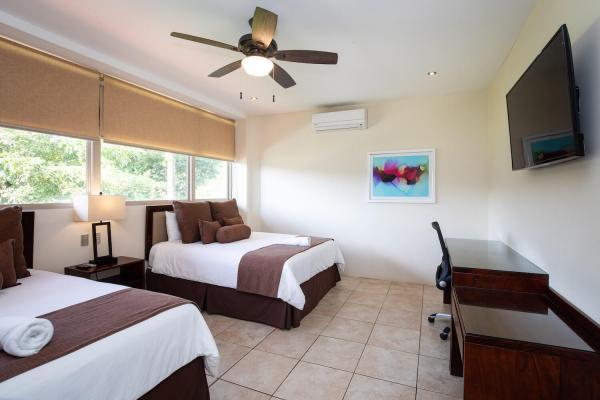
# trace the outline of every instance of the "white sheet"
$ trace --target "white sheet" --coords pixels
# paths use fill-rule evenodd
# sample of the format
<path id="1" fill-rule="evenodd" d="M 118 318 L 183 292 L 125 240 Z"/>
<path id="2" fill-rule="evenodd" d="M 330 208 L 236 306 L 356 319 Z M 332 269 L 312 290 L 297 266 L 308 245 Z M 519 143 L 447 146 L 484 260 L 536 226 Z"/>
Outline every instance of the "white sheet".
<path id="1" fill-rule="evenodd" d="M 198 309 L 192 305 L 183 305 L 166 311 L 60 358 L 0 383 L 0 400 L 29 400 L 33 399 L 58 400 L 118 400 L 136 400 L 181 367 L 199 356 L 205 356 L 205 363 L 215 369 L 218 362 L 218 351 L 212 335 Z M 116 291 L 125 287 L 31 269 L 32 276 L 21 280 L 22 285 L 0 290 L 0 316 L 37 316 Z"/>
<path id="2" fill-rule="evenodd" d="M 280 243 L 296 235 L 292 235 L 260 232 L 252 232 L 250 239 L 225 244 L 217 243 L 205 244 L 199 243 L 183 244 L 179 241 L 175 242 L 162 242 L 153 246 L 150 252 L 149 261 L 153 272 L 169 276 L 231 288 L 237 288 L 237 273 L 240 260 L 245 253 L 270 245 Z M 328 241 L 296 255 L 287 260 L 283 268 L 277 297 L 302 311 L 305 303 L 305 297 L 299 285 L 336 263 L 342 271 L 344 267 L 344 260 L 342 254 L 335 241 Z"/>

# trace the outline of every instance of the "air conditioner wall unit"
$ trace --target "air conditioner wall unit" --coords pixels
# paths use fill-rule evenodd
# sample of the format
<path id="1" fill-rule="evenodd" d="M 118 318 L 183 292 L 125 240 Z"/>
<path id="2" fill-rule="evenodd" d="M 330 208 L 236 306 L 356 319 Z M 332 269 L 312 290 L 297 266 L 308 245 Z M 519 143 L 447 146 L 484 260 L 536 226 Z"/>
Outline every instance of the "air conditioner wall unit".
<path id="1" fill-rule="evenodd" d="M 332 112 L 321 113 L 312 115 L 312 124 L 315 131 L 320 132 L 347 129 L 367 129 L 367 109 L 354 109 L 356 110 L 351 110 Z"/>

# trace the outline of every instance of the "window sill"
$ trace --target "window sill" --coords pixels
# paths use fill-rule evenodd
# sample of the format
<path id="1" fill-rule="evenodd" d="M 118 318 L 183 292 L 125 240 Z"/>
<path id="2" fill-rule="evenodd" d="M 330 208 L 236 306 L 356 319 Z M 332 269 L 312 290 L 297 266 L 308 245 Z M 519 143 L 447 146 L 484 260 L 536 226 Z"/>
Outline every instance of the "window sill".
<path id="1" fill-rule="evenodd" d="M 145 205 L 163 205 L 172 203 L 174 201 L 224 201 L 231 200 L 228 198 L 213 198 L 209 199 L 197 199 L 193 200 L 185 199 L 160 200 L 146 200 L 130 201 L 126 201 L 126 206 Z"/>
<path id="2" fill-rule="evenodd" d="M 4 204 L 0 205 L 0 207 L 21 206 L 24 211 L 29 211 L 49 209 L 67 209 L 72 208 L 72 202 L 66 202 L 64 203 L 37 203 L 15 204 Z"/>
<path id="3" fill-rule="evenodd" d="M 0 208 L 15 206 L 21 206 L 24 211 L 30 211 L 52 209 L 71 209 L 73 204 L 69 202 L 67 203 L 42 203 L 20 204 L 0 204 Z M 135 201 L 126 201 L 126 206 L 130 206 L 145 205 L 149 206 L 152 205 L 162 205 L 169 204 L 176 200 L 139 200 Z M 229 198 L 219 198 L 217 199 L 196 199 L 192 201 L 223 201 L 232 200 Z M 187 199 L 177 199 L 183 201 L 190 201 Z"/>

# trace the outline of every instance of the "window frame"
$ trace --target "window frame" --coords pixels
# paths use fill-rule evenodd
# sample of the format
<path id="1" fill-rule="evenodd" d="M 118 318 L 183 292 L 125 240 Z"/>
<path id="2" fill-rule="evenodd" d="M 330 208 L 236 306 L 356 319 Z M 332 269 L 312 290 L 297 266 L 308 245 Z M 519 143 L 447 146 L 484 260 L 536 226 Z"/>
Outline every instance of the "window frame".
<path id="1" fill-rule="evenodd" d="M 126 200 L 126 205 L 160 205 L 175 201 L 187 201 L 191 200 L 190 193 L 190 183 L 189 178 L 192 176 L 189 164 L 190 160 L 194 157 L 187 154 L 170 152 L 163 150 L 159 150 L 142 146 L 136 146 L 128 144 L 115 143 L 110 141 L 106 142 L 104 140 L 100 140 L 98 145 L 99 153 L 96 159 L 97 161 L 100 178 L 97 182 L 97 191 L 93 191 L 90 193 L 100 193 L 102 186 L 101 170 L 102 156 L 102 147 L 103 143 L 111 144 L 119 146 L 128 147 L 139 149 L 180 155 L 188 158 L 188 194 L 186 198 L 172 199 L 167 198 L 165 199 Z"/>
<path id="2" fill-rule="evenodd" d="M 189 159 L 190 164 L 189 169 L 190 173 L 189 174 L 190 179 L 189 182 L 189 201 L 224 201 L 232 199 L 232 179 L 233 163 L 229 161 L 214 159 L 215 160 L 226 162 L 227 168 L 227 198 L 209 198 L 195 199 L 195 160 L 196 156 L 190 156 Z M 203 157 L 201 158 L 211 159 L 207 157 Z M 193 175 L 191 172 L 193 168 Z"/>
<path id="3" fill-rule="evenodd" d="M 8 124 L 0 124 L 0 127 L 28 132 L 37 133 L 82 140 L 86 143 L 86 192 L 90 193 L 91 180 L 90 173 L 90 161 L 92 157 L 91 152 L 91 143 L 95 141 L 89 139 L 75 136 L 37 129 Z M 20 206 L 25 210 L 61 209 L 68 209 L 73 208 L 72 201 L 68 201 L 64 202 L 31 203 L 0 203 L 0 207 Z"/>
<path id="4" fill-rule="evenodd" d="M 93 140 L 79 138 L 86 141 L 86 189 L 87 193 L 99 193 L 101 189 L 102 178 L 101 175 L 101 157 L 103 140 Z M 175 153 L 186 156 L 188 160 L 188 195 L 186 199 L 180 199 L 178 200 L 199 201 L 205 201 L 210 200 L 214 201 L 227 200 L 232 199 L 232 177 L 233 163 L 230 161 L 220 160 L 227 163 L 227 198 L 223 199 L 195 199 L 195 156 L 187 154 Z M 1 207 L 18 205 L 22 207 L 26 210 L 61 209 L 68 209 L 73 207 L 72 202 L 51 202 L 47 203 L 28 203 L 6 204 L 0 204 Z M 154 200 L 126 200 L 126 205 L 159 205 L 171 202 L 177 199 L 158 199 Z M 59 134 L 18 127 L 7 127 L 10 128 L 59 136 L 65 136 Z M 129 146 L 131 147 L 144 148 L 137 146 Z"/>

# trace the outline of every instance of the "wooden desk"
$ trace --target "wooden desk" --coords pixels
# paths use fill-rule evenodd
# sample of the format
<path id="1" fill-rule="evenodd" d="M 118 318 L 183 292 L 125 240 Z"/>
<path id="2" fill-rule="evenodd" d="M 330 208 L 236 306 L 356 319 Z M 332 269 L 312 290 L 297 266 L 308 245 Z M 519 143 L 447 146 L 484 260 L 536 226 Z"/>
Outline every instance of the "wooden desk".
<path id="1" fill-rule="evenodd" d="M 452 269 L 452 286 L 463 286 L 524 292 L 545 293 L 548 287 L 548 274 L 515 251 L 501 242 L 493 241 L 462 239 L 447 239 L 446 241 L 450 254 Z"/>
<path id="2" fill-rule="evenodd" d="M 464 376 L 464 399 L 600 399 L 600 367 L 598 327 L 548 287 L 548 274 L 502 243 L 475 240 L 447 239 L 453 269 L 452 310 L 453 319 L 450 370 L 453 375 Z"/>

